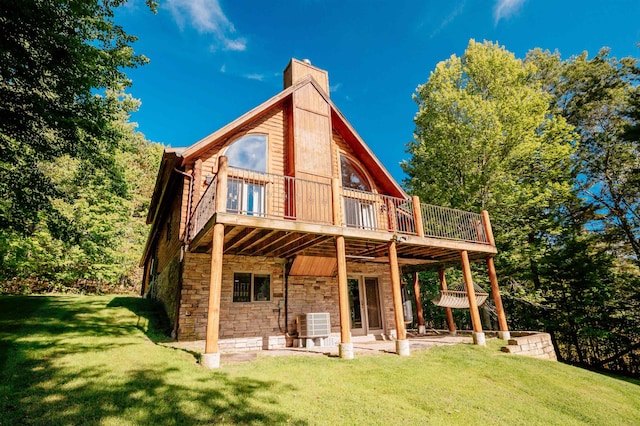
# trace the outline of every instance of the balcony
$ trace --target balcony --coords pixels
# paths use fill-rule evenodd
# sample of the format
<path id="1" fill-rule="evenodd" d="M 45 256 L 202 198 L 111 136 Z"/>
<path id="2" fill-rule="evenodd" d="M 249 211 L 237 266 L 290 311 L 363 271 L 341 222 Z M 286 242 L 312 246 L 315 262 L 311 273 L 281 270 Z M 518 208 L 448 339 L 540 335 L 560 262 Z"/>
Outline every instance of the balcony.
<path id="1" fill-rule="evenodd" d="M 317 181 L 224 167 L 213 180 L 193 210 L 189 230 L 190 250 L 195 251 L 208 251 L 211 245 L 210 230 L 213 222 L 225 223 L 225 253 L 233 254 L 287 257 L 301 253 L 318 256 L 334 255 L 333 236 L 343 235 L 347 243 L 347 256 L 354 260 L 366 260 L 375 261 L 386 257 L 386 242 L 397 240 L 399 257 L 406 263 L 441 263 L 458 258 L 459 250 L 468 250 L 470 257 L 482 258 L 495 253 L 495 247 L 488 241 L 485 220 L 480 214 L 420 203 L 417 197 L 405 199 L 340 187 L 338 179 L 317 178 Z"/>

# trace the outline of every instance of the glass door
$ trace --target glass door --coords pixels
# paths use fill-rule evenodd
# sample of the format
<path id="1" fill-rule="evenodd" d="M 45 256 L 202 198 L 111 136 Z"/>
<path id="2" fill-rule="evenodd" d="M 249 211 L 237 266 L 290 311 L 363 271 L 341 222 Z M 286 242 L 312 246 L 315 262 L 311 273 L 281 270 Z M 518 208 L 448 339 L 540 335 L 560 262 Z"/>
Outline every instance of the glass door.
<path id="1" fill-rule="evenodd" d="M 361 302 L 362 301 L 360 287 L 360 280 L 356 278 L 347 278 L 348 286 L 351 326 L 351 331 L 353 335 L 360 335 L 364 334 L 362 309 Z"/>
<path id="2" fill-rule="evenodd" d="M 364 280 L 365 286 L 365 290 L 367 317 L 367 333 L 371 330 L 380 330 L 383 328 L 382 323 L 381 308 L 377 278 L 367 277 Z"/>
<path id="3" fill-rule="evenodd" d="M 348 278 L 348 287 L 351 323 L 351 331 L 353 335 L 365 335 L 375 331 L 383 330 L 382 313 L 377 277 L 366 277 L 364 278 Z"/>

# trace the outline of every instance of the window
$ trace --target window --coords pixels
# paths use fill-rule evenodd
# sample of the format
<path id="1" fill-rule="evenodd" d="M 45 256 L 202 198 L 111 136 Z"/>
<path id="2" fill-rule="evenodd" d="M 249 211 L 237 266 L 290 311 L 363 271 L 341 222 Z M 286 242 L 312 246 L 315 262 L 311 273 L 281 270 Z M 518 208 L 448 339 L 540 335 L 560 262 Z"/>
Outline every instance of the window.
<path id="1" fill-rule="evenodd" d="M 259 134 L 251 134 L 242 137 L 236 140 L 229 146 L 224 155 L 228 157 L 228 162 L 229 166 L 260 172 L 267 172 L 266 164 L 267 154 L 267 136 Z"/>
<path id="2" fill-rule="evenodd" d="M 233 302 L 255 302 L 270 301 L 270 276 L 266 274 L 238 273 L 234 273 Z"/>
<path id="3" fill-rule="evenodd" d="M 343 197 L 344 221 L 347 226 L 365 229 L 375 229 L 376 225 L 375 210 L 374 205 L 371 201 L 363 200 L 356 191 L 372 192 L 372 188 L 366 176 L 359 166 L 347 157 L 342 154 L 340 158 L 342 183 L 342 188 L 357 190 L 347 194 Z"/>
<path id="4" fill-rule="evenodd" d="M 346 156 L 342 155 L 340 156 L 341 168 L 342 186 L 345 188 L 353 189 L 370 192 L 372 189 L 366 176 L 358 166 Z"/>
<path id="5" fill-rule="evenodd" d="M 264 200 L 265 184 L 258 182 L 250 182 L 244 179 L 238 178 L 228 178 L 227 211 L 236 213 L 240 213 L 252 216 L 264 216 Z"/>
<path id="6" fill-rule="evenodd" d="M 263 216 L 265 211 L 265 184 L 259 179 L 247 177 L 230 177 L 228 181 L 228 188 L 227 211 L 255 216 Z M 267 166 L 267 135 L 251 134 L 239 138 L 231 144 L 225 153 L 229 160 L 229 166 L 262 173 L 266 173 Z"/>

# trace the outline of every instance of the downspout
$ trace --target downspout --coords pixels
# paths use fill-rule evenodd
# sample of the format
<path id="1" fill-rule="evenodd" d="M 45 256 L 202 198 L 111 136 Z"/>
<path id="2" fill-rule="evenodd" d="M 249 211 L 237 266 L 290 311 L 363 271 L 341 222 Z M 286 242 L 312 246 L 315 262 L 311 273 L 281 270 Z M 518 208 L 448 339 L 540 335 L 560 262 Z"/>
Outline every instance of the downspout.
<path id="1" fill-rule="evenodd" d="M 189 236 L 190 229 L 191 209 L 192 197 L 194 180 L 192 175 L 182 171 L 174 167 L 174 171 L 184 176 L 189 179 L 189 183 L 187 207 L 187 215 L 184 235 L 179 239 L 182 243 L 180 252 L 179 271 L 178 275 L 179 277 L 176 295 L 176 304 L 174 317 L 175 319 L 171 337 L 177 341 L 178 335 L 179 319 L 182 284 L 182 279 L 184 268 L 184 257 L 185 249 Z"/>
<path id="2" fill-rule="evenodd" d="M 288 288 L 289 288 L 288 284 L 289 274 L 291 268 L 291 264 L 288 260 L 284 267 L 284 278 L 285 290 L 284 294 L 285 298 L 284 300 L 285 318 L 285 336 L 289 336 L 288 321 Z"/>

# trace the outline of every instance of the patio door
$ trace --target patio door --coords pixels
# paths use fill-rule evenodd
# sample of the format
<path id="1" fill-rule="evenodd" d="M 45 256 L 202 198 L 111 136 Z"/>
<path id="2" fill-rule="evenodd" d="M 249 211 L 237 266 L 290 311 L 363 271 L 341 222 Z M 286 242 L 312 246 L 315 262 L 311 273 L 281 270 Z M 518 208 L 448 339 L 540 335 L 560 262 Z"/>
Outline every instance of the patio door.
<path id="1" fill-rule="evenodd" d="M 370 334 L 376 332 L 382 332 L 383 328 L 378 280 L 374 277 L 362 277 L 358 278 L 348 278 L 348 287 L 351 321 L 351 331 L 353 336 Z"/>

